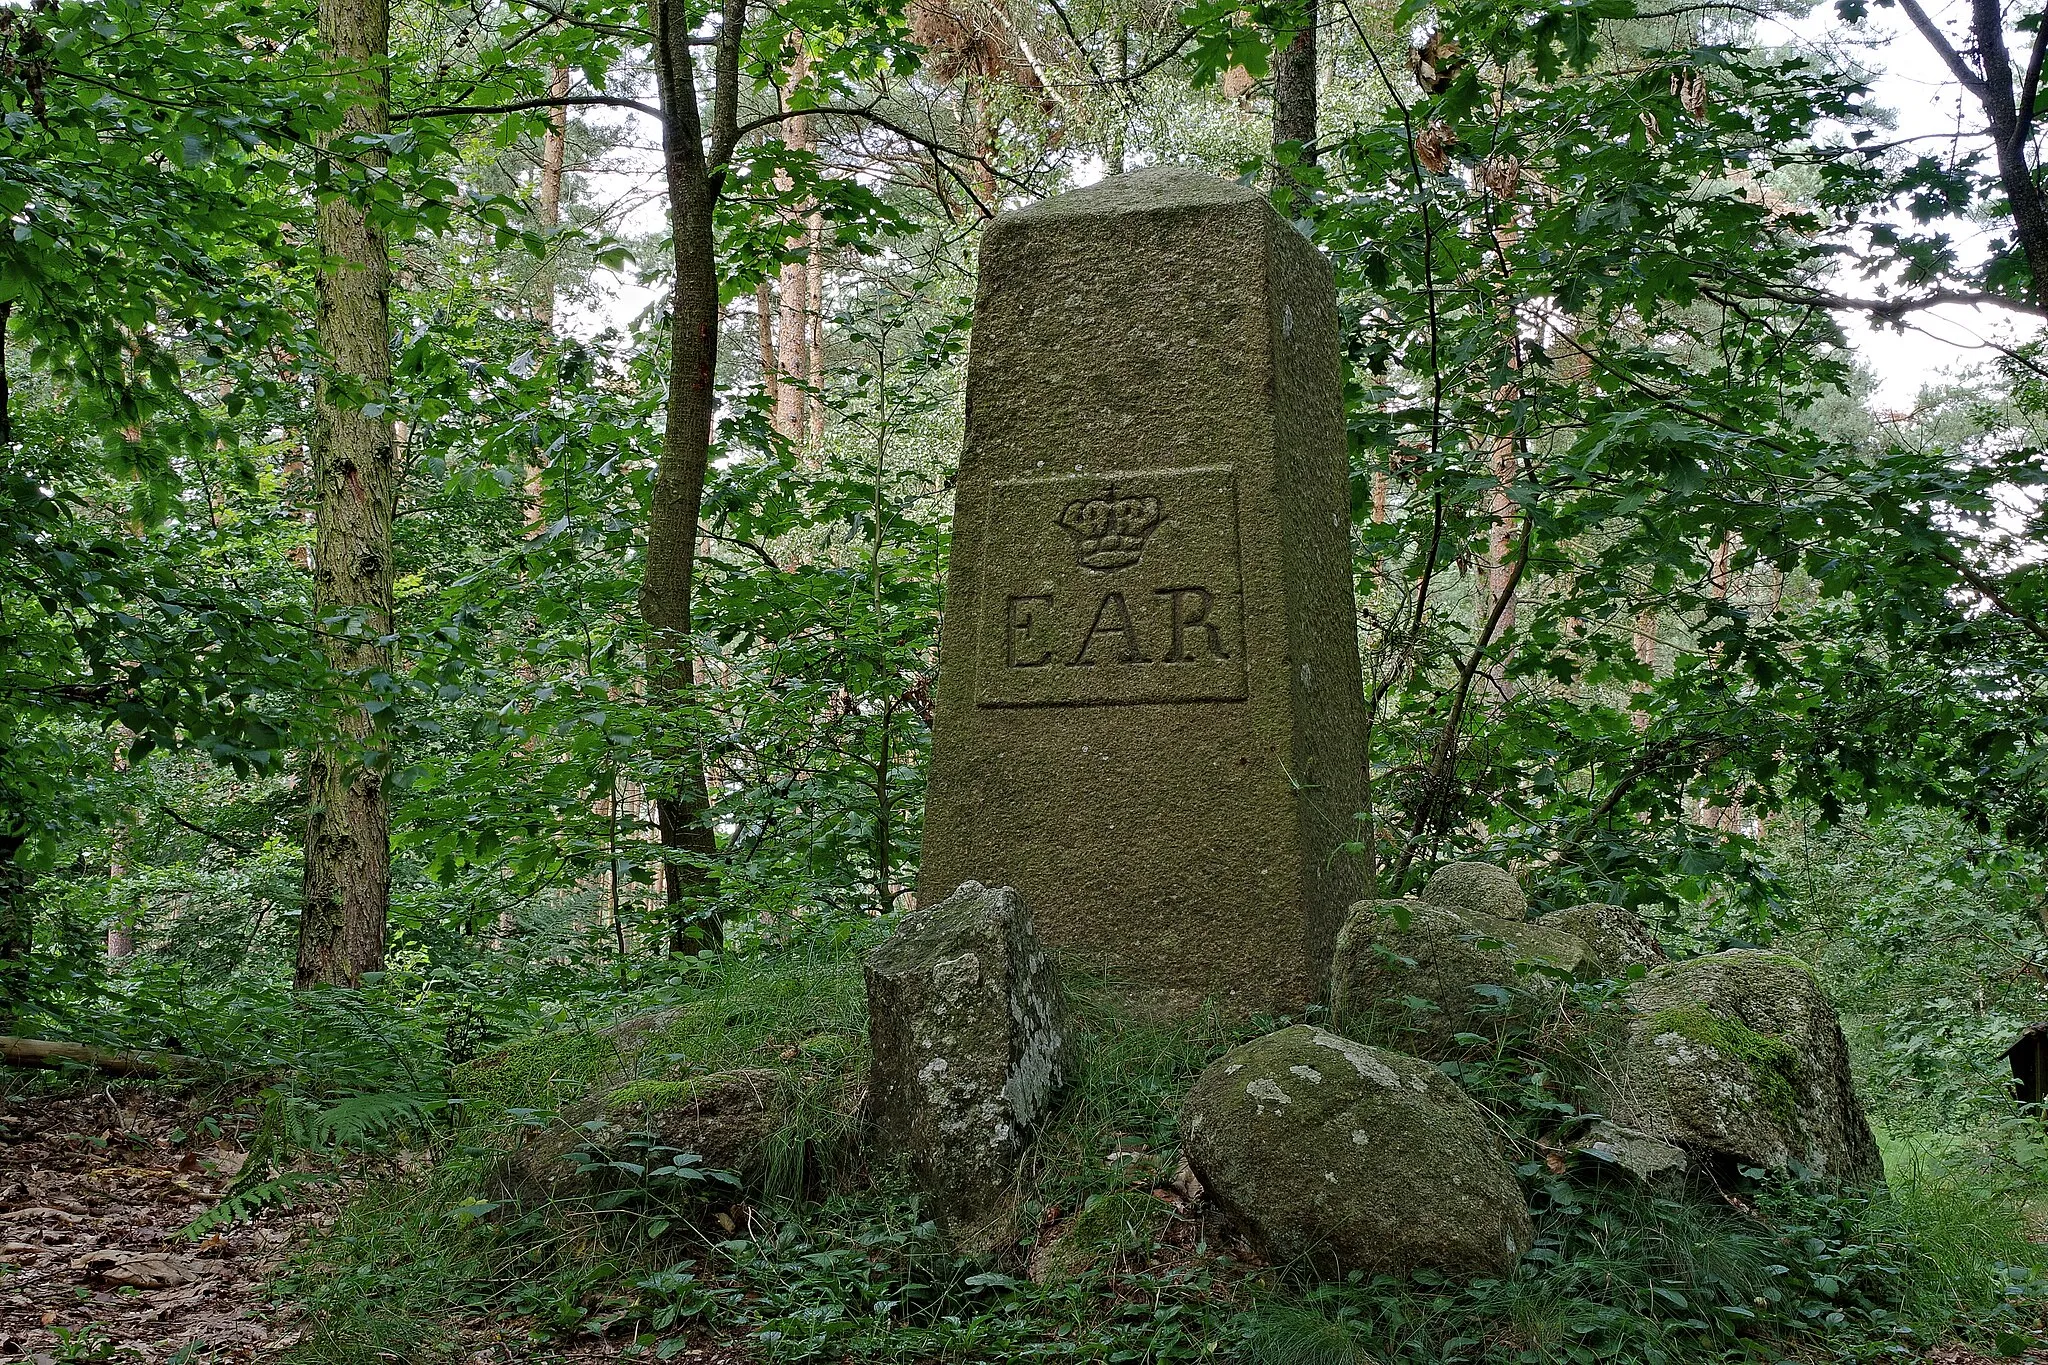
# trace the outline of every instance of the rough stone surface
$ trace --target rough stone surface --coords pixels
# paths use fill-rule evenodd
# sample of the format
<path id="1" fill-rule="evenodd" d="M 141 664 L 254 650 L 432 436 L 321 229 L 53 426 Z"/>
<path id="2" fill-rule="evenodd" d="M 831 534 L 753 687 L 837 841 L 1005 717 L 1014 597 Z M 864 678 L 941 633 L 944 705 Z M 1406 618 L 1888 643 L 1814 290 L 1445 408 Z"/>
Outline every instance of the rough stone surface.
<path id="1" fill-rule="evenodd" d="M 1474 911 L 1506 919 L 1519 920 L 1526 918 L 1528 906 L 1526 896 L 1513 874 L 1493 865 L 1475 862 L 1452 862 L 1437 869 L 1421 892 L 1420 898 L 1437 905 Z"/>
<path id="2" fill-rule="evenodd" d="M 1471 1034 L 1493 1039 L 1506 1027 L 1524 1024 L 1562 1004 L 1559 973 L 1572 974 L 1588 961 L 1587 947 L 1577 937 L 1544 925 L 1499 917 L 1463 907 L 1411 899 L 1396 901 L 1362 901 L 1351 907 L 1333 957 L 1330 996 L 1334 1025 L 1348 1034 L 1439 1061 L 1468 1051 L 1456 1035 Z"/>
<path id="3" fill-rule="evenodd" d="M 1632 965 L 1653 966 L 1666 960 L 1663 948 L 1652 930 L 1633 912 L 1622 907 L 1601 903 L 1588 903 L 1551 912 L 1539 917 L 1534 923 L 1574 935 L 1585 943 L 1595 964 L 1608 975 L 1617 975 Z"/>
<path id="4" fill-rule="evenodd" d="M 1017 891 L 967 882 L 943 902 L 910 912 L 865 963 L 871 1042 L 870 1115 L 882 1152 L 903 1155 L 942 1226 L 962 1251 L 988 1250 L 1011 1236 L 1016 1167 L 1023 1146 L 1052 1105 L 1068 1068 L 1069 1033 L 1052 960 L 1035 935 L 1031 914 Z"/>
<path id="5" fill-rule="evenodd" d="M 1135 172 L 998 217 L 983 239 L 918 896 L 933 903 L 970 878 L 1017 887 L 1062 963 L 1121 984 L 1141 1011 L 1175 1013 L 1213 997 L 1230 1013 L 1302 1006 L 1316 999 L 1344 908 L 1359 894 L 1359 863 L 1338 851 L 1356 836 L 1363 726 L 1334 289 L 1328 264 L 1255 190 L 1178 168 Z"/>
<path id="6" fill-rule="evenodd" d="M 1525 1200 L 1487 1118 L 1460 1088 L 1429 1063 L 1362 1044 L 1309 1025 L 1298 1025 L 1240 1045 L 1203 1071 L 1182 1114 L 1185 1149 L 1210 1198 L 1226 1209 L 1265 1255 L 1279 1262 L 1306 1261 L 1325 1268 L 1399 1274 L 1425 1268 L 1454 1273 L 1500 1273 L 1531 1245 L 1532 1231 Z"/>
<path id="7" fill-rule="evenodd" d="M 1848 1054 L 1836 1013 L 1806 964 L 1785 955 L 1753 950 L 1736 950 L 1660 965 L 1628 992 L 1632 1016 L 1609 1107 L 1615 1121 L 1686 1149 L 1712 1166 L 1746 1165 L 1775 1170 L 1800 1170 L 1831 1183 L 1857 1185 L 1882 1180 L 1882 1161 L 1851 1079 Z"/>
<path id="8" fill-rule="evenodd" d="M 1647 1184 L 1665 1183 L 1682 1178 L 1690 1166 L 1686 1151 L 1643 1132 L 1601 1119 L 1570 1144 L 1570 1151 L 1586 1155 Z"/>

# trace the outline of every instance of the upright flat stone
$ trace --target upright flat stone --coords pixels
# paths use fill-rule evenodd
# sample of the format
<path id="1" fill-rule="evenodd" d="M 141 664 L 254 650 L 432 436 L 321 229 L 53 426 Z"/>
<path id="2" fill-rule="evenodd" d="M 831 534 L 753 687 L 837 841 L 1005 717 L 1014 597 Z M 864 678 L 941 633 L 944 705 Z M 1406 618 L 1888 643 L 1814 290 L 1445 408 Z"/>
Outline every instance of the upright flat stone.
<path id="1" fill-rule="evenodd" d="M 1356 835 L 1363 725 L 1334 288 L 1326 261 L 1255 192 L 1183 169 L 1124 174 L 998 218 L 983 241 L 918 897 L 933 904 L 968 880 L 1015 887 L 1033 908 L 1041 936 L 1069 966 L 1119 980 L 1142 1007 L 1174 1012 L 1213 997 L 1232 1011 L 1298 1006 L 1317 998 L 1344 909 L 1359 895 L 1357 862 L 1339 849 Z"/>

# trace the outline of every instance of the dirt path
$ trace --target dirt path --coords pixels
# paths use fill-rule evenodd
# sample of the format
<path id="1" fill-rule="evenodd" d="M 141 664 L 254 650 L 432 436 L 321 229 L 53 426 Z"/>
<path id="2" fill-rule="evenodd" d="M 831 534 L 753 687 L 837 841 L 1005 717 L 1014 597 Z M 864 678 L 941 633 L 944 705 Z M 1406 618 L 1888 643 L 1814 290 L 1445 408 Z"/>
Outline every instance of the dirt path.
<path id="1" fill-rule="evenodd" d="M 299 1230 L 320 1216 L 316 1211 L 269 1212 L 195 1242 L 179 1235 L 180 1229 L 214 1205 L 240 1167 L 247 1115 L 213 1113 L 159 1086 L 104 1084 L 56 1098 L 19 1096 L 0 1103 L 0 1360 L 42 1363 L 85 1358 L 145 1365 L 228 1365 L 267 1359 L 289 1344 L 293 1334 L 280 1325 L 262 1290 L 264 1276 Z"/>

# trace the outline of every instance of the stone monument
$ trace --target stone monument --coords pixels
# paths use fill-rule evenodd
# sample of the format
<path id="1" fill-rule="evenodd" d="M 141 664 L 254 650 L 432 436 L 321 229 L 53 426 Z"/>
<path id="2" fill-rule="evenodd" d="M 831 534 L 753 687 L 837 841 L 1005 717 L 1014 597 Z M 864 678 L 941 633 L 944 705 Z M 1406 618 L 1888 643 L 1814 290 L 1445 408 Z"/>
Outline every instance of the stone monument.
<path id="1" fill-rule="evenodd" d="M 1363 723 L 1334 286 L 1328 264 L 1256 191 L 1179 168 L 1126 174 L 998 217 L 983 239 L 918 898 L 932 905 L 968 881 L 1014 886 L 1033 909 L 1040 935 L 1070 969 L 1110 977 L 1151 1013 L 1179 1012 L 1214 997 L 1230 1013 L 1297 1007 L 1317 998 L 1345 907 L 1360 894 L 1360 863 L 1341 848 L 1358 837 Z"/>

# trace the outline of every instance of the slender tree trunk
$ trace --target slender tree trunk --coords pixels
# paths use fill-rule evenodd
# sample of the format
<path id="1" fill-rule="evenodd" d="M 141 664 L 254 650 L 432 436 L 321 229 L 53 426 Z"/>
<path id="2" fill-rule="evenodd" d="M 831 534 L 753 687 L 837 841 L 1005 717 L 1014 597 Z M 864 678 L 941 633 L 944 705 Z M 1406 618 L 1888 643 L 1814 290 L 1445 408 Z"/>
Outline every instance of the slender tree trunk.
<path id="1" fill-rule="evenodd" d="M 706 896 L 717 841 L 708 823 L 709 796 L 691 715 L 695 662 L 691 636 L 696 544 L 714 417 L 719 305 L 712 218 L 719 189 L 711 172 L 730 152 L 707 158 L 691 45 L 692 16 L 684 0 L 653 0 L 654 60 L 662 108 L 663 155 L 674 257 L 666 426 L 656 472 L 639 606 L 646 630 L 649 698 L 664 715 L 656 756 L 661 768 L 654 794 L 663 852 L 663 883 L 676 951 L 715 949 L 722 944 L 722 927 Z M 725 0 L 719 46 L 714 130 L 722 140 L 735 120 L 738 46 L 745 24 L 746 0 Z"/>
<path id="2" fill-rule="evenodd" d="M 367 217 L 363 196 L 347 191 L 320 202 L 315 235 L 324 264 L 316 279 L 316 335 L 325 358 L 316 388 L 311 447 L 316 527 L 313 572 L 316 614 L 322 622 L 351 618 L 326 630 L 326 652 L 336 669 L 362 679 L 389 669 L 392 580 L 391 526 L 396 482 L 395 430 L 388 414 L 365 415 L 365 404 L 384 402 L 390 381 L 388 245 L 385 230 Z M 307 778 L 309 808 L 295 984 L 357 986 L 364 973 L 382 968 L 389 887 L 389 821 L 383 775 L 367 759 L 373 754 L 374 723 L 368 710 L 350 714 L 334 741 L 313 748 Z M 388 131 L 388 0 L 319 0 L 320 41 L 345 82 L 343 129 L 329 144 L 360 134 Z M 384 164 L 382 154 L 342 147 L 342 158 L 372 170 Z"/>
<path id="3" fill-rule="evenodd" d="M 559 284 L 559 271 L 553 239 L 561 224 L 561 205 L 566 157 L 567 105 L 557 105 L 549 111 L 547 132 L 543 135 L 538 191 L 538 213 L 540 229 L 549 239 L 549 248 L 540 279 L 541 295 L 536 310 L 536 319 L 544 332 L 552 335 L 555 329 Z M 567 67 L 551 67 L 549 87 L 550 99 L 565 100 L 570 93 L 571 79 Z"/>
<path id="4" fill-rule="evenodd" d="M 26 838 L 21 834 L 0 832 L 0 1032 L 10 1030 L 17 1016 L 16 1010 L 26 997 L 27 961 L 33 945 L 33 908 L 28 898 L 29 874 L 15 859 Z"/>
<path id="5" fill-rule="evenodd" d="M 7 354 L 7 329 L 13 306 L 13 299 L 0 301 L 0 450 L 5 450 L 13 441 L 11 423 L 11 402 L 6 364 Z"/>
<path id="6" fill-rule="evenodd" d="M 1632 635 L 1632 648 L 1636 660 L 1654 674 L 1657 652 L 1656 630 L 1657 614 L 1654 608 L 1645 608 L 1636 615 Z M 1637 709 L 1632 711 L 1632 723 L 1638 732 L 1647 730 L 1651 719 L 1647 712 Z"/>
<path id="7" fill-rule="evenodd" d="M 806 429 L 806 395 L 803 388 L 810 380 L 809 268 L 806 259 L 786 263 L 781 270 L 778 355 L 782 369 L 777 425 L 782 434 L 795 442 L 803 439 Z M 794 150 L 810 150 L 810 118 L 806 115 L 795 115 L 784 122 L 784 141 Z M 791 63 L 789 79 L 793 84 L 804 77 L 802 57 Z M 805 222 L 800 213 L 792 210 L 791 221 Z M 800 228 L 797 241 L 805 242 L 805 232 Z M 791 182 L 786 176 L 781 178 L 785 191 Z"/>
<path id="8" fill-rule="evenodd" d="M 815 448 L 823 441 L 826 414 L 823 398 L 825 364 L 824 345 L 824 226 L 822 213 L 814 208 L 809 217 L 807 234 L 808 246 L 806 291 L 808 307 L 808 329 L 807 346 L 809 393 L 806 397 L 809 439 Z"/>
<path id="9" fill-rule="evenodd" d="M 1714 599 L 1725 600 L 1730 596 L 1732 561 L 1736 538 L 1734 531 L 1725 532 L 1716 550 L 1709 573 L 1709 584 L 1710 594 Z"/>
<path id="10" fill-rule="evenodd" d="M 771 414 L 779 413 L 780 393 L 779 361 L 774 336 L 776 305 L 772 286 L 765 278 L 756 288 L 756 315 L 762 387 L 770 406 Z"/>
<path id="11" fill-rule="evenodd" d="M 1273 140 L 1276 150 L 1286 144 L 1294 144 L 1294 157 L 1299 164 L 1314 165 L 1317 160 L 1318 115 L 1317 102 L 1320 69 L 1317 57 L 1317 0 L 1307 0 L 1304 15 L 1305 26 L 1289 45 L 1276 54 L 1274 61 L 1274 95 Z M 1294 183 L 1296 177 L 1283 173 L 1282 183 Z"/>
<path id="12" fill-rule="evenodd" d="M 1129 24 L 1119 22 L 1114 33 L 1112 48 L 1116 77 L 1119 82 L 1115 92 L 1115 110 L 1110 128 L 1105 160 L 1109 174 L 1121 174 L 1126 170 L 1130 93 L 1122 83 L 1129 76 Z"/>
<path id="13" fill-rule="evenodd" d="M 539 292 L 534 308 L 534 319 L 543 334 L 543 344 L 552 344 L 556 325 L 560 278 L 555 237 L 561 223 L 561 204 L 566 158 L 567 106 L 561 104 L 549 110 L 547 131 L 543 135 L 539 170 L 537 220 L 549 244 L 536 281 Z M 527 526 L 538 527 L 544 519 L 543 457 L 537 440 L 525 479 Z M 569 69 L 557 66 L 550 69 L 549 91 L 551 99 L 564 100 L 569 96 L 571 84 Z M 510 914 L 501 914 L 500 938 L 511 931 L 503 926 Z"/>

